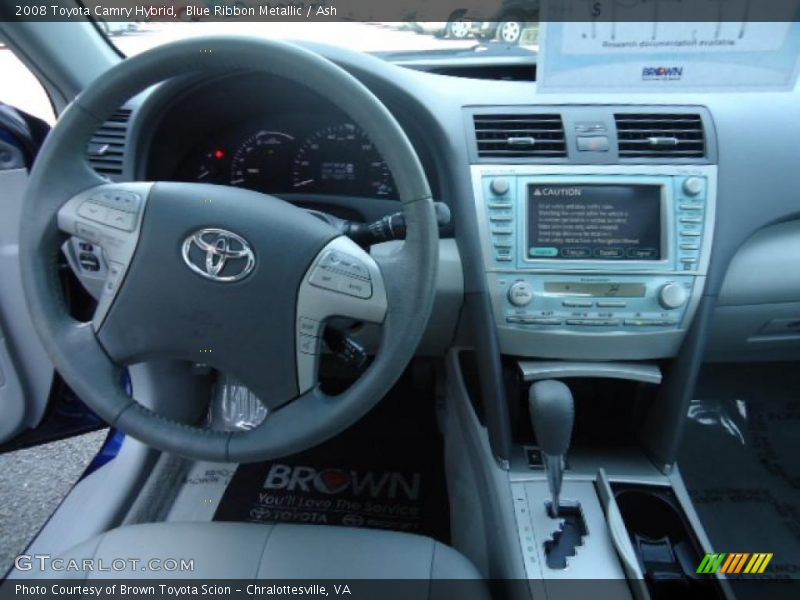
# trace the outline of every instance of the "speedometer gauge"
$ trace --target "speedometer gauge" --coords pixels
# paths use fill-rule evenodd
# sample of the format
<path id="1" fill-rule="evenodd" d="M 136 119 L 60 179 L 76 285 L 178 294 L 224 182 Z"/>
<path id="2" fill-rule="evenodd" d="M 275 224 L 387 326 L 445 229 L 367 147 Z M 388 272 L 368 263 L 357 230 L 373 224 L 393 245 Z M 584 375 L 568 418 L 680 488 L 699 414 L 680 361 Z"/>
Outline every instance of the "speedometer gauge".
<path id="1" fill-rule="evenodd" d="M 301 146 L 292 164 L 293 187 L 297 191 L 312 190 L 316 193 L 395 198 L 395 187 L 388 167 L 373 144 L 359 128 L 352 124 L 345 123 L 327 127 L 311 134 Z"/>
<path id="2" fill-rule="evenodd" d="M 284 179 L 291 166 L 291 145 L 294 140 L 292 136 L 281 132 L 262 130 L 247 138 L 236 151 L 231 162 L 231 169 L 230 184 L 256 190 L 270 190 L 275 188 L 279 180 Z"/>

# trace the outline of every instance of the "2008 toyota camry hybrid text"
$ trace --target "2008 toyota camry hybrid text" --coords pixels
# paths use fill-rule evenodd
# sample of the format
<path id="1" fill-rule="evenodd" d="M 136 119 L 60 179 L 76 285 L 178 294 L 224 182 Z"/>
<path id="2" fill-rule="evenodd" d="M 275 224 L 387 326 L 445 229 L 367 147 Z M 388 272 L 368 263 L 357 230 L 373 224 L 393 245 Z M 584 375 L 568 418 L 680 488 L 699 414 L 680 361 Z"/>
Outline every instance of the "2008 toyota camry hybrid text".
<path id="1" fill-rule="evenodd" d="M 395 0 L 52 0 L 46 3 L 0 0 L 0 576 L 0 600 L 28 597 L 185 598 L 350 597 L 360 599 L 632 600 L 798 598 L 800 550 L 800 0 Z"/>

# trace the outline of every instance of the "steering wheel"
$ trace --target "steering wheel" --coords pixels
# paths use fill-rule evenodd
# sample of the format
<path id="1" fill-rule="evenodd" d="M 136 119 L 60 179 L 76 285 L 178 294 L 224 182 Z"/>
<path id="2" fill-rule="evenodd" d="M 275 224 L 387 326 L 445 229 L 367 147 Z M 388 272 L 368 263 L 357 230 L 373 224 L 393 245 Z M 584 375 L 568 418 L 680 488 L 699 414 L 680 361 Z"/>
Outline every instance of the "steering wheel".
<path id="1" fill-rule="evenodd" d="M 295 45 L 262 39 L 215 37 L 191 39 L 162 46 L 123 61 L 99 77 L 66 109 L 45 142 L 31 172 L 22 214 L 20 249 L 24 286 L 35 327 L 58 372 L 72 389 L 106 422 L 155 448 L 196 459 L 242 462 L 270 459 L 307 449 L 342 431 L 366 413 L 389 391 L 413 356 L 431 312 L 438 261 L 438 232 L 429 187 L 415 151 L 393 116 L 366 87 L 334 63 Z M 129 98 L 163 80 L 192 73 L 215 74 L 238 71 L 260 72 L 295 81 L 319 93 L 350 116 L 378 148 L 394 177 L 407 227 L 406 240 L 397 252 L 376 259 L 314 215 L 272 196 L 227 186 L 170 182 L 109 183 L 91 169 L 86 160 L 86 146 L 96 129 Z M 267 419 L 249 431 L 223 432 L 170 420 L 145 408 L 120 387 L 124 366 L 151 359 L 177 359 L 204 363 L 237 377 L 268 409 Z M 349 389 L 336 397 L 323 393 L 317 380 L 321 330 L 328 317 L 340 316 L 384 325 L 376 359 Z M 65 237 L 72 235 L 102 247 L 109 271 L 92 322 L 80 323 L 69 316 L 57 274 L 58 254 Z"/>

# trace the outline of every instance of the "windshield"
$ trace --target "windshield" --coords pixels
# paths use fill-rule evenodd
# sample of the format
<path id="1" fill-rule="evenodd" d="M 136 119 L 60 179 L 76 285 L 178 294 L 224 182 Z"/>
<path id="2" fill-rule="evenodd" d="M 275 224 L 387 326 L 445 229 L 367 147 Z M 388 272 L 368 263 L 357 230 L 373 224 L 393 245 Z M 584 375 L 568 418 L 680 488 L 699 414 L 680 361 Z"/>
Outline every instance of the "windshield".
<path id="1" fill-rule="evenodd" d="M 346 47 L 355 50 L 380 54 L 440 54 L 481 52 L 514 54 L 521 53 L 535 53 L 538 48 L 538 21 L 471 21 L 465 20 L 449 22 L 362 22 L 344 21 L 322 22 L 205 22 L 201 20 L 194 22 L 108 22 L 98 21 L 99 25 L 116 47 L 124 54 L 130 56 L 158 45 L 189 37 L 224 34 L 255 36 L 274 39 L 315 42 Z"/>

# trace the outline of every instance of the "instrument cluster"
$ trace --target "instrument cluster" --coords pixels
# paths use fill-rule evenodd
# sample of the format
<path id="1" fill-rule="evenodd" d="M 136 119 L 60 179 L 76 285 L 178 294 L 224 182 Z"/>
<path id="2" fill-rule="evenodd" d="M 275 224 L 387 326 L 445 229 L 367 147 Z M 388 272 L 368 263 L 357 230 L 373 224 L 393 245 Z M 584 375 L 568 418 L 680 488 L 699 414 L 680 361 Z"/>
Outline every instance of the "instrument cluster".
<path id="1" fill-rule="evenodd" d="M 249 121 L 238 127 L 216 133 L 192 147 L 178 165 L 173 178 L 182 181 L 238 186 L 270 194 L 303 193 L 389 199 L 396 199 L 396 188 L 387 164 L 371 141 L 359 127 L 344 119 L 322 119 L 317 115 L 293 114 L 256 122 Z"/>

